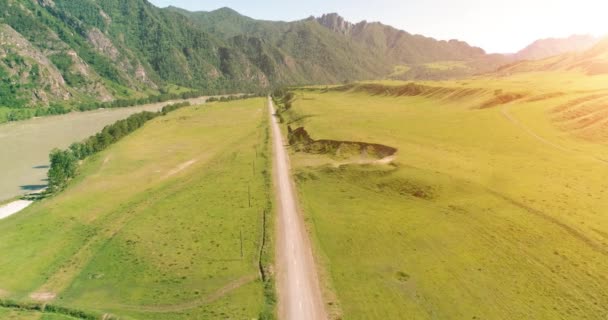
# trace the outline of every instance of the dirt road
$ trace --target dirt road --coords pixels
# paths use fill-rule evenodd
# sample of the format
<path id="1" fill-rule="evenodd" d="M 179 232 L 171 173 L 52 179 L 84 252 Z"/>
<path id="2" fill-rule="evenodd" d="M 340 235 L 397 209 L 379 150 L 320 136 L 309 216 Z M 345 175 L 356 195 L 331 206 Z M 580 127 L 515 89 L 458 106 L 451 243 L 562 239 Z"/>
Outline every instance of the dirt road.
<path id="1" fill-rule="evenodd" d="M 297 209 L 295 193 L 290 171 L 288 155 L 285 149 L 277 118 L 273 116 L 274 107 L 270 98 L 267 104 L 271 115 L 271 122 L 273 142 L 275 189 L 277 194 L 278 214 L 277 269 L 278 292 L 279 298 L 279 318 L 286 320 L 322 320 L 327 319 L 309 239 L 305 229 L 303 220 Z"/>

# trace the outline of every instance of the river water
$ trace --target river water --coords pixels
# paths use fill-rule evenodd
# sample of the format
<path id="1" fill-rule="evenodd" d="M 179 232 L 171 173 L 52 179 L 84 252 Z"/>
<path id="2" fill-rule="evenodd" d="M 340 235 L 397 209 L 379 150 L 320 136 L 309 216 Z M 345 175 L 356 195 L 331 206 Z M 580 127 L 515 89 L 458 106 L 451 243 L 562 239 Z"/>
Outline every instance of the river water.
<path id="1" fill-rule="evenodd" d="M 54 148 L 64 149 L 74 142 L 80 141 L 100 131 L 106 126 L 135 113 L 143 111 L 158 111 L 165 105 L 181 101 L 182 100 L 126 108 L 106 109 L 84 112 L 74 112 L 64 115 L 39 118 L 5 124 L 0 124 L 0 202 L 45 187 L 49 161 L 48 157 L 50 152 Z M 188 99 L 192 104 L 204 103 L 205 98 Z"/>

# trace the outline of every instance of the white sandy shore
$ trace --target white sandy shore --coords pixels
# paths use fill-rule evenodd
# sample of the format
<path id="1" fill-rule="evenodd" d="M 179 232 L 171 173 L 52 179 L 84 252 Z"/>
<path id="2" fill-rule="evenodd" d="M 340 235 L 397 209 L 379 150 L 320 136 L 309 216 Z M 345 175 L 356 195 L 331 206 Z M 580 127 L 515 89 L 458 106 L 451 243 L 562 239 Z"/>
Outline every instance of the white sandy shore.
<path id="1" fill-rule="evenodd" d="M 26 208 L 34 202 L 32 201 L 22 200 L 19 200 L 12 202 L 0 207 L 0 219 L 3 219 L 17 213 Z"/>

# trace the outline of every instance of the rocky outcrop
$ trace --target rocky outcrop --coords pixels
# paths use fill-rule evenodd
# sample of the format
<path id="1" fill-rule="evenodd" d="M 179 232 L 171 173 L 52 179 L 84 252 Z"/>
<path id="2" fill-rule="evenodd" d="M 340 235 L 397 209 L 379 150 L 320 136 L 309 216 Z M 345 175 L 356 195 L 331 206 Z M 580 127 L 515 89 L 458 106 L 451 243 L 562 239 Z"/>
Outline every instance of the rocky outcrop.
<path id="1" fill-rule="evenodd" d="M 107 14 L 104 10 L 100 9 L 99 12 L 100 15 L 104 20 L 107 26 L 111 24 L 112 20 L 110 16 L 108 15 Z"/>
<path id="2" fill-rule="evenodd" d="M 288 125 L 288 139 L 289 143 L 297 151 L 318 154 L 326 154 L 334 156 L 343 157 L 361 156 L 365 158 L 370 158 L 381 159 L 395 155 L 398 150 L 392 147 L 380 144 L 363 142 L 331 140 L 316 140 L 312 139 L 308 132 L 302 127 L 293 130 Z"/>
<path id="3" fill-rule="evenodd" d="M 325 14 L 320 17 L 316 19 L 320 24 L 333 31 L 344 35 L 349 34 L 355 25 L 347 21 L 342 17 L 336 13 L 331 13 L 329 14 Z"/>
<path id="4" fill-rule="evenodd" d="M 117 48 L 109 37 L 97 28 L 92 28 L 87 35 L 87 40 L 97 51 L 113 60 L 119 65 L 121 70 L 134 75 L 133 79 L 140 83 L 139 85 L 143 84 L 154 89 L 158 88 L 156 84 L 149 78 L 145 69 L 139 61 L 131 62 L 127 57 L 129 52 L 123 56 L 118 48 Z M 126 77 L 124 78 L 131 79 L 130 77 Z M 107 19 L 105 21 L 109 23 Z M 133 85 L 137 85 L 135 82 Z"/>
<path id="5" fill-rule="evenodd" d="M 81 75 L 84 79 L 87 79 L 86 83 L 83 87 L 75 88 L 75 89 L 84 94 L 93 96 L 99 99 L 104 102 L 113 100 L 113 96 L 104 85 L 101 81 L 100 77 L 89 66 L 86 62 L 82 60 L 74 50 L 68 50 L 67 55 L 71 57 L 72 61 L 72 71 L 77 73 Z"/>
<path id="6" fill-rule="evenodd" d="M 88 31 L 88 40 L 93 46 L 96 50 L 114 60 L 116 60 L 119 56 L 119 51 L 114 45 L 110 39 L 102 32 L 98 28 L 94 28 Z"/>
<path id="7" fill-rule="evenodd" d="M 41 92 L 32 95 L 33 100 L 40 99 L 42 103 L 47 103 L 49 98 L 53 98 L 57 99 L 66 100 L 70 98 L 71 94 L 67 88 L 65 81 L 60 72 L 42 51 L 33 45 L 19 33 L 9 26 L 5 24 L 0 24 L 0 57 L 5 57 L 7 54 L 12 53 L 24 58 L 24 63 L 31 65 L 28 67 L 33 67 L 34 63 L 39 69 L 39 73 L 38 85 L 43 88 L 48 88 L 46 95 Z M 23 74 L 23 77 L 29 78 L 30 75 Z"/>
<path id="8" fill-rule="evenodd" d="M 55 4 L 53 0 L 38 0 L 38 3 L 43 6 L 55 7 Z"/>

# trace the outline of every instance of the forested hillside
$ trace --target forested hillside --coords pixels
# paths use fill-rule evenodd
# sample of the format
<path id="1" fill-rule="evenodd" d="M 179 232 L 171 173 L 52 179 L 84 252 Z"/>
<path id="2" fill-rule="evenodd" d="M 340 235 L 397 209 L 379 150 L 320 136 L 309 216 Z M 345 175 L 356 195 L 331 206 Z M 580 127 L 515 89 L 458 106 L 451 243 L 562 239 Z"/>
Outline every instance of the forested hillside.
<path id="1" fill-rule="evenodd" d="M 158 9 L 144 0 L 121 1 L 117 0 L 0 0 L 0 120 L 16 120 L 34 115 L 65 112 L 76 107 L 87 109 L 101 102 L 121 101 L 120 106 L 141 102 L 153 102 L 162 98 L 185 96 L 194 91 L 211 94 L 224 92 L 253 91 L 270 85 L 266 75 L 230 44 L 215 38 L 175 13 Z M 33 112 L 25 107 L 42 107 Z"/>

